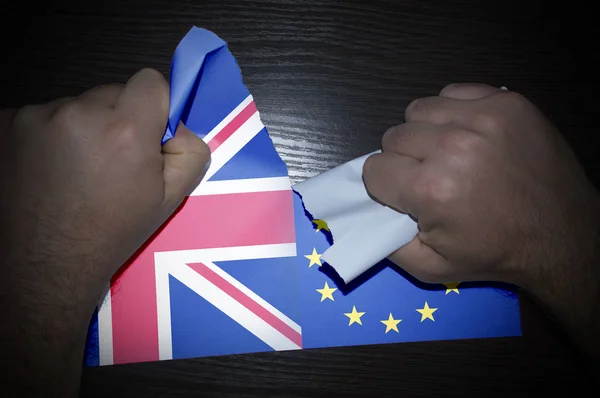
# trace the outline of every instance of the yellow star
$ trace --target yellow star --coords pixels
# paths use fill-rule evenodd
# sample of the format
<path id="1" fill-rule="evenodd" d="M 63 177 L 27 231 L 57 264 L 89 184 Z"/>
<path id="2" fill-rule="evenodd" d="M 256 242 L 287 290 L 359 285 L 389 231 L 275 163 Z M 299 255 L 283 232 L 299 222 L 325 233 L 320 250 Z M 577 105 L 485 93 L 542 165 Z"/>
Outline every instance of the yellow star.
<path id="1" fill-rule="evenodd" d="M 329 229 L 327 223 L 323 220 L 312 220 L 313 223 L 316 224 L 317 227 L 316 232 L 318 232 L 322 229 L 329 231 Z"/>
<path id="2" fill-rule="evenodd" d="M 364 312 L 357 312 L 355 307 L 354 305 L 351 313 L 347 313 L 343 314 L 346 315 L 350 320 L 348 326 L 349 326 L 356 322 L 357 323 L 361 325 L 362 325 L 361 319 L 360 318 L 366 313 Z"/>
<path id="3" fill-rule="evenodd" d="M 446 295 L 451 292 L 456 292 L 454 293 L 460 294 L 460 293 L 457 287 L 460 283 L 461 282 L 454 282 L 452 283 L 445 283 L 443 284 L 447 287 L 445 295 L 446 293 Z"/>
<path id="4" fill-rule="evenodd" d="M 431 319 L 432 321 L 436 321 L 433 317 L 433 313 L 439 308 L 431 308 L 429 307 L 427 302 L 425 302 L 424 308 L 420 309 L 416 309 L 417 312 L 421 313 L 421 322 L 422 322 L 426 319 Z"/>
<path id="5" fill-rule="evenodd" d="M 316 264 L 319 266 L 323 265 L 322 264 L 320 258 L 321 258 L 321 254 L 319 254 L 316 252 L 316 248 L 313 248 L 313 250 L 311 254 L 309 255 L 305 255 L 306 258 L 310 260 L 309 267 L 309 268 L 313 266 L 312 265 Z"/>
<path id="6" fill-rule="evenodd" d="M 323 302 L 326 298 L 328 298 L 333 301 L 334 301 L 333 294 L 337 289 L 338 288 L 330 288 L 328 285 L 327 281 L 326 281 L 323 289 L 317 289 L 315 290 L 321 294 L 321 300 L 319 301 Z"/>
<path id="7" fill-rule="evenodd" d="M 387 334 L 390 330 L 393 330 L 399 333 L 399 331 L 396 325 L 402 321 L 401 319 L 394 319 L 391 313 L 390 312 L 388 320 L 381 320 L 381 321 L 385 326 L 386 324 L 386 329 L 385 333 Z"/>

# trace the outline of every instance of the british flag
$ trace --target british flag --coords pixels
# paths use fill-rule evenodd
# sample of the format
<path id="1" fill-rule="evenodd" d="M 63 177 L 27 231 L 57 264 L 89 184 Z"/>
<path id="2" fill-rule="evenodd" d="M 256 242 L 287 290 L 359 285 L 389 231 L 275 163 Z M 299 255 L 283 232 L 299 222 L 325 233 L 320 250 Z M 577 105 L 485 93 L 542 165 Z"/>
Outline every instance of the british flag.
<path id="1" fill-rule="evenodd" d="M 86 361 L 87 365 L 105 365 L 232 353 L 298 349 L 302 347 L 301 327 L 293 320 L 298 313 L 296 280 L 293 276 L 296 252 L 293 197 L 286 166 L 279 157 L 259 116 L 254 100 L 243 83 L 236 61 L 222 41 L 208 31 L 194 27 L 178 46 L 172 65 L 171 86 L 171 114 L 206 141 L 212 152 L 211 164 L 203 180 L 180 209 L 135 255 L 112 280 L 106 295 L 92 321 L 88 338 Z M 169 125 L 177 125 L 178 120 L 171 120 Z"/>

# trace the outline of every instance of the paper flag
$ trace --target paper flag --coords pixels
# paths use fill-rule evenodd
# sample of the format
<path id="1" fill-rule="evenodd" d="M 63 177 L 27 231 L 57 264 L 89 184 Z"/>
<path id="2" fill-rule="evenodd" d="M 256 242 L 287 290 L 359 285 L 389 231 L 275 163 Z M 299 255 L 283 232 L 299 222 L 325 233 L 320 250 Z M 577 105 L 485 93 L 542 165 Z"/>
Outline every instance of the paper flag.
<path id="1" fill-rule="evenodd" d="M 326 235 L 315 232 L 315 224 L 305 214 L 302 201 L 291 189 L 286 166 L 277 153 L 259 116 L 254 100 L 243 83 L 237 63 L 224 42 L 209 31 L 193 27 L 177 47 L 171 69 L 171 111 L 163 142 L 171 138 L 180 121 L 207 142 L 212 151 L 212 162 L 205 178 L 176 214 L 156 232 L 111 281 L 108 291 L 91 320 L 86 344 L 85 365 L 90 366 L 303 348 L 455 338 L 520 335 L 518 304 L 516 297 L 501 289 L 457 285 L 443 286 L 419 286 L 395 268 L 382 261 L 353 281 L 355 288 L 347 292 L 326 274 L 321 254 L 330 247 Z"/>
<path id="2" fill-rule="evenodd" d="M 300 194 L 306 209 L 312 217 L 324 222 L 332 235 L 333 243 L 323 254 L 323 258 L 337 273 L 345 283 L 350 282 L 414 238 L 418 232 L 417 223 L 408 216 L 380 204 L 369 196 L 362 179 L 362 167 L 370 153 L 293 186 L 294 190 Z"/>

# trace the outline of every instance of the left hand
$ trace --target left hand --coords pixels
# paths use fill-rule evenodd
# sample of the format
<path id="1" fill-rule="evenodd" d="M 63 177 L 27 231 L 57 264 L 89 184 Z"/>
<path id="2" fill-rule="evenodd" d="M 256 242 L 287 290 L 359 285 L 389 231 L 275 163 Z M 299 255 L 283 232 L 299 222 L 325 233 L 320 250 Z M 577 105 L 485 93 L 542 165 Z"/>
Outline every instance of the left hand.
<path id="1" fill-rule="evenodd" d="M 26 106 L 15 113 L 9 130 L 3 132 L 2 161 L 2 195 L 3 199 L 2 226 L 4 254 L 9 254 L 10 273 L 20 284 L 39 277 L 37 289 L 68 292 L 70 297 L 81 295 L 80 290 L 98 292 L 117 269 L 169 216 L 197 184 L 204 174 L 210 155 L 206 144 L 181 124 L 176 135 L 161 148 L 161 139 L 166 126 L 169 109 L 169 86 L 163 75 L 147 68 L 136 74 L 124 85 L 111 85 L 94 88 L 75 98 L 60 99 L 44 105 Z"/>
<path id="2" fill-rule="evenodd" d="M 75 396 L 86 333 L 91 314 L 111 276 L 177 208 L 203 177 L 210 158 L 210 151 L 205 143 L 182 125 L 177 129 L 176 136 L 161 147 L 161 139 L 166 127 L 169 109 L 169 84 L 156 70 L 146 69 L 136 74 L 124 85 L 112 85 L 94 88 L 75 98 L 60 99 L 43 105 L 30 105 L 16 111 L 4 111 L 0 117 L 2 143 L 0 149 L 0 194 L 2 198 L 0 213 L 0 263 L 3 281 L 0 302 L 3 324 L 0 328 L 1 350 L 17 374 L 11 377 L 21 391 L 28 388 Z"/>

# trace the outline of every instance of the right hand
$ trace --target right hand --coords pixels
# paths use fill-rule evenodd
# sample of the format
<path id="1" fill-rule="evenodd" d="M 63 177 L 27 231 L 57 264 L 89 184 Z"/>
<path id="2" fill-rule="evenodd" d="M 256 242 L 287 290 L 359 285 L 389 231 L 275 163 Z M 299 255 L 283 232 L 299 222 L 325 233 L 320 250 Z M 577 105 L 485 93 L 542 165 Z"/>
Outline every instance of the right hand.
<path id="1" fill-rule="evenodd" d="M 598 195 L 562 136 L 532 103 L 519 94 L 484 85 L 458 84 L 445 87 L 438 96 L 416 100 L 406 110 L 406 122 L 387 131 L 382 140 L 382 153 L 368 157 L 363 169 L 366 188 L 378 200 L 391 207 L 416 217 L 420 228 L 418 236 L 390 256 L 393 261 L 421 280 L 428 282 L 491 280 L 514 283 L 530 289 L 556 274 L 572 272 L 572 267 L 589 266 L 590 257 L 596 250 L 598 219 Z"/>

